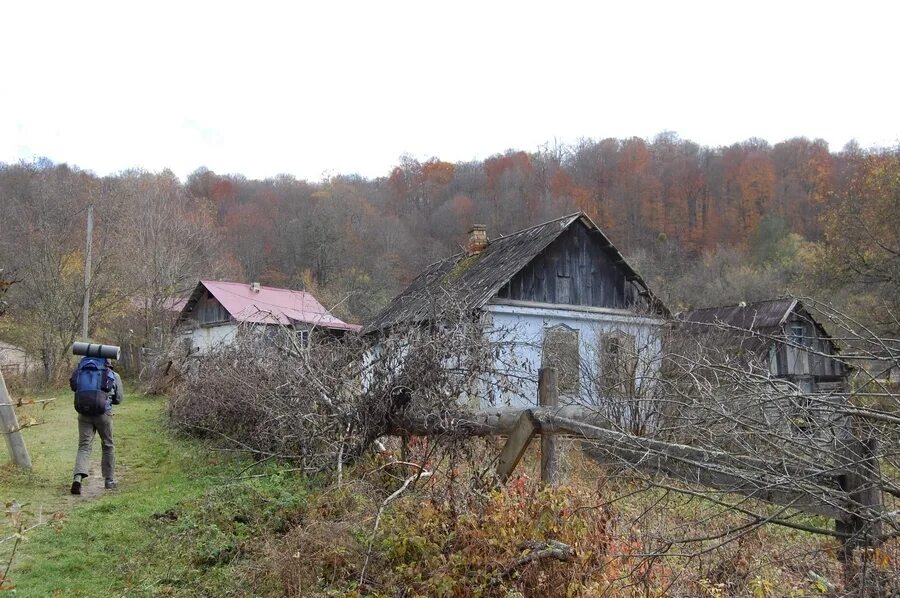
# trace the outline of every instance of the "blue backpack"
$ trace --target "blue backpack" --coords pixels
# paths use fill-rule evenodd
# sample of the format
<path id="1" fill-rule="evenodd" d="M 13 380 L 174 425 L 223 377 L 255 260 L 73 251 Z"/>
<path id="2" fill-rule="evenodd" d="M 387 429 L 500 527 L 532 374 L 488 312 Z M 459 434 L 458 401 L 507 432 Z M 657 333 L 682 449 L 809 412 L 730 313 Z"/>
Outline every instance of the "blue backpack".
<path id="1" fill-rule="evenodd" d="M 84 357 L 72 373 L 70 379 L 70 389 L 75 392 L 74 405 L 75 409 L 78 413 L 88 416 L 103 415 L 106 411 L 109 393 L 114 389 L 115 379 L 108 367 L 106 359 L 95 357 Z"/>

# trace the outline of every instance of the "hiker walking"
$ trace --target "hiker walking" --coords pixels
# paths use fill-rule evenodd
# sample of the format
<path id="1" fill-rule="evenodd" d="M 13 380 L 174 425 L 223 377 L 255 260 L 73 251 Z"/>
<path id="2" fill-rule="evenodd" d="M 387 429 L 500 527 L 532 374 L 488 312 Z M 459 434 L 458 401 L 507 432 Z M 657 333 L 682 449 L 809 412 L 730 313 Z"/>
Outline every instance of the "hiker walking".
<path id="1" fill-rule="evenodd" d="M 70 377 L 70 387 L 75 393 L 74 405 L 78 415 L 79 444 L 75 463 L 71 494 L 81 494 L 82 480 L 87 477 L 95 432 L 100 435 L 102 450 L 102 472 L 106 489 L 113 489 L 117 485 L 114 473 L 115 463 L 112 420 L 111 415 L 112 405 L 121 403 L 123 399 L 123 390 L 121 378 L 113 369 L 112 364 L 104 357 L 83 357 Z"/>

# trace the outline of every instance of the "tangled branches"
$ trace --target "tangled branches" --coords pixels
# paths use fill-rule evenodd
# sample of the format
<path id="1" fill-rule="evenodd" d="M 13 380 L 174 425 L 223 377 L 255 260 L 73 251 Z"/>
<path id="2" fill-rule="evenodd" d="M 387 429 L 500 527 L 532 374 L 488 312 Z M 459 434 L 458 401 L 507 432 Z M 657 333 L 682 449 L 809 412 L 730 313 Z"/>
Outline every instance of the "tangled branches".
<path id="1" fill-rule="evenodd" d="M 663 341 L 605 333 L 596 352 L 565 352 L 558 367 L 573 367 L 576 373 L 568 377 L 578 389 L 558 411 L 539 413 L 541 426 L 583 439 L 590 460 L 601 460 L 604 467 L 587 470 L 587 480 L 616 479 L 624 500 L 638 506 L 625 527 L 652 528 L 643 535 L 640 557 L 651 563 L 661 559 L 691 559 L 754 542 L 764 526 L 776 524 L 790 533 L 806 532 L 803 550 L 818 551 L 823 547 L 866 548 L 843 556 L 886 560 L 885 572 L 897 550 L 898 524 L 898 397 L 894 383 L 877 378 L 810 389 L 780 373 L 767 344 L 788 355 L 807 354 L 811 364 L 828 359 L 852 368 L 865 358 L 897 366 L 897 340 L 874 337 L 839 313 L 818 310 L 842 348 L 840 354 L 800 345 L 773 332 L 755 333 L 735 344 L 736 331 L 716 321 L 702 335 L 674 326 Z M 181 429 L 228 441 L 230 448 L 254 452 L 262 458 L 292 459 L 304 470 L 332 469 L 359 458 L 380 435 L 393 434 L 421 435 L 453 441 L 453 449 L 467 446 L 461 441 L 478 434 L 506 435 L 518 412 L 482 409 L 505 395 L 521 395 L 534 375 L 518 358 L 524 350 L 535 351 L 470 314 L 447 310 L 441 324 L 412 326 L 368 342 L 358 338 L 335 339 L 319 334 L 305 347 L 290 330 L 243 331 L 241 342 L 197 360 L 172 402 L 171 419 Z M 447 463 L 448 479 L 461 481 L 443 494 L 456 514 L 456 491 L 470 498 L 480 495 Z M 864 569 L 847 568 L 847 583 Z M 487 456 L 472 471 L 489 467 Z M 717 583 L 718 573 L 708 572 L 709 581 Z"/>
<path id="2" fill-rule="evenodd" d="M 240 331 L 238 341 L 212 354 L 194 358 L 170 403 L 169 417 L 177 429 L 225 441 L 231 449 L 253 452 L 262 458 L 288 459 L 307 470 L 320 470 L 351 462 L 365 452 L 375 439 L 390 432 L 403 432 L 407 422 L 427 423 L 429 429 L 450 439 L 465 436 L 464 418 L 460 418 L 469 400 L 480 401 L 494 389 L 510 389 L 516 382 L 497 375 L 497 349 L 504 336 L 483 334 L 481 321 L 461 311 L 451 311 L 439 326 L 410 326 L 375 341 L 353 337 L 337 338 L 321 333 L 302 338 L 288 327 L 248 328 Z"/>

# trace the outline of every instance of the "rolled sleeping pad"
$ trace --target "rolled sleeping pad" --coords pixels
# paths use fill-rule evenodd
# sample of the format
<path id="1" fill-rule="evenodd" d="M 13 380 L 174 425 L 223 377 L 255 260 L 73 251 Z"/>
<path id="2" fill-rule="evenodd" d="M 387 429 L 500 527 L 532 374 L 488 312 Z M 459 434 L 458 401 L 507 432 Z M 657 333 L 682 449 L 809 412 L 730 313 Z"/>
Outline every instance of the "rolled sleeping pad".
<path id="1" fill-rule="evenodd" d="M 120 347 L 118 346 L 97 344 L 93 343 L 75 342 L 72 347 L 72 351 L 74 355 L 93 357 L 100 357 L 118 360 L 120 357 Z"/>

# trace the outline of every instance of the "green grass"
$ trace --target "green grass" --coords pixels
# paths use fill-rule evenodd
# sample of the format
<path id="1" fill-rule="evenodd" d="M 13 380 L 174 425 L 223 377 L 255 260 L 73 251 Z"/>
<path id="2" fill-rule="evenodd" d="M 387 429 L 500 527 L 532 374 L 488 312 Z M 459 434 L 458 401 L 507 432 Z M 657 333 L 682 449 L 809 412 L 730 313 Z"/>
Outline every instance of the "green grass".
<path id="1" fill-rule="evenodd" d="M 35 404 L 18 409 L 21 422 L 32 417 L 41 424 L 23 431 L 35 468 L 30 472 L 15 471 L 2 453 L 0 499 L 26 504 L 33 523 L 40 511 L 44 518 L 62 512 L 60 521 L 28 532 L 16 555 L 10 577 L 20 596 L 242 596 L 281 595 L 285 590 L 285 570 L 293 581 L 308 568 L 304 591 L 326 584 L 333 595 L 345 595 L 357 582 L 356 558 L 365 551 L 378 501 L 400 483 L 385 472 L 358 485 L 346 483 L 340 492 L 324 486 L 326 482 L 278 470 L 285 466 L 269 463 L 245 471 L 251 462 L 232 453 L 213 452 L 200 441 L 175 437 L 167 431 L 163 398 L 129 395 L 114 416 L 119 490 L 105 492 L 97 475 L 89 479 L 89 493 L 79 498 L 68 494 L 77 441 L 76 418 L 68 391 L 44 408 Z M 653 530 L 681 531 L 688 536 L 701 536 L 746 519 L 735 514 L 708 523 L 709 504 L 655 490 L 631 497 L 635 484 L 627 478 L 608 478 L 598 487 L 603 471 L 585 459 L 570 455 L 570 484 L 592 504 L 621 495 L 630 498 L 612 503 L 613 541 L 636 535 L 635 521 Z M 827 555 L 834 541 L 783 528 L 769 527 L 749 535 L 747 548 L 734 543 L 723 552 L 704 559 L 719 559 L 726 571 L 739 552 L 753 563 L 753 575 L 770 581 L 778 588 L 807 588 L 810 569 L 830 579 L 838 579 L 836 562 Z M 386 513 L 379 534 L 373 570 L 383 579 L 401 579 L 414 563 L 392 559 L 392 549 L 429 532 L 429 519 L 417 516 L 423 501 L 432 491 L 443 497 L 442 484 L 398 499 Z M 497 544 L 476 558 L 464 548 L 446 558 L 466 561 L 473 568 L 486 567 L 483 558 L 513 558 L 495 548 L 508 542 L 494 537 Z M 678 569 L 694 566 L 688 579 L 707 577 L 711 566 L 669 556 L 667 564 Z M 517 471 L 538 478 L 538 461 L 535 444 Z M 14 542 L 0 543 L 0 564 L 4 565 Z M 485 527 L 484 543 L 506 529 Z M 0 539 L 12 534 L 9 523 L 0 519 Z M 99 471 L 100 446 L 95 442 L 93 471 Z M 347 481 L 356 479 L 353 467 L 346 472 Z M 514 500 L 509 516 L 514 516 L 518 507 Z M 421 570 L 423 580 L 434 571 Z"/>
<path id="2" fill-rule="evenodd" d="M 210 451 L 198 442 L 173 437 L 167 430 L 163 418 L 165 399 L 131 395 L 115 410 L 114 421 L 119 489 L 111 492 L 100 489 L 99 475 L 88 479 L 92 492 L 79 498 L 68 494 L 77 443 L 76 418 L 68 392 L 60 392 L 58 400 L 43 408 L 29 406 L 19 409 L 20 421 L 32 416 L 42 424 L 23 431 L 35 467 L 31 473 L 15 472 L 4 453 L 0 497 L 5 503 L 14 500 L 27 506 L 33 523 L 41 511 L 45 519 L 55 512 L 65 513 L 58 524 L 43 526 L 27 533 L 16 554 L 10 577 L 20 596 L 215 595 L 242 595 L 235 573 L 249 556 L 252 536 L 282 529 L 304 507 L 304 480 L 277 474 L 237 481 L 232 478 L 250 462 Z M 13 542 L 0 543 L 0 562 L 6 564 Z M 100 440 L 95 442 L 92 470 L 99 472 Z M 12 533 L 8 521 L 0 529 L 3 538 Z"/>
<path id="3" fill-rule="evenodd" d="M 39 425 L 24 429 L 23 435 L 33 463 L 33 469 L 29 472 L 16 469 L 10 463 L 5 450 L 0 458 L 0 469 L 3 473 L 4 483 L 0 492 L 4 501 L 15 500 L 29 508 L 36 515 L 40 510 L 47 514 L 57 511 L 68 511 L 86 502 L 84 498 L 68 495 L 77 444 L 77 415 L 72 408 L 70 392 L 42 394 L 37 399 L 57 397 L 56 401 L 42 405 L 27 405 L 16 410 L 21 424 L 32 417 Z M 141 488 L 176 471 L 180 464 L 179 457 L 189 452 L 191 447 L 162 435 L 146 434 L 147 430 L 162 429 L 162 399 L 139 396 L 129 396 L 126 402 L 116 408 L 114 418 L 114 434 L 118 459 L 117 472 L 126 492 Z M 102 481 L 99 476 L 100 441 L 95 438 L 91 477 L 86 482 L 86 491 L 95 492 Z"/>

